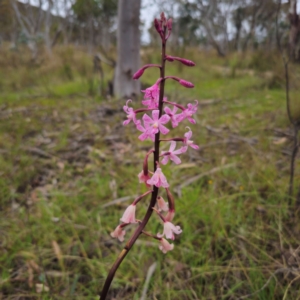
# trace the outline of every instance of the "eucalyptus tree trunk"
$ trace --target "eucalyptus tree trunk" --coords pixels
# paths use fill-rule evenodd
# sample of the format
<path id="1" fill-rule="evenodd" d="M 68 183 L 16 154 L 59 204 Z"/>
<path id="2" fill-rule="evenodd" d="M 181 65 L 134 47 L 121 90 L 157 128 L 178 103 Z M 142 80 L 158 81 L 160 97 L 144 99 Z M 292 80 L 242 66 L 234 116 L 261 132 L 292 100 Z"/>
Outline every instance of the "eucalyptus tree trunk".
<path id="1" fill-rule="evenodd" d="M 140 91 L 140 82 L 137 80 L 133 80 L 132 77 L 139 68 L 140 58 L 140 37 L 139 26 L 140 20 L 139 20 L 141 0 L 118 0 L 118 18 L 117 41 L 117 62 L 114 80 L 114 94 L 118 97 L 131 97 L 138 94 Z"/>
<path id="2" fill-rule="evenodd" d="M 299 39 L 300 25 L 299 16 L 297 13 L 297 0 L 290 0 L 289 17 L 290 24 L 289 41 L 289 54 L 291 59 L 294 60 L 298 60 L 299 62 L 299 57 L 297 47 L 297 43 Z"/>

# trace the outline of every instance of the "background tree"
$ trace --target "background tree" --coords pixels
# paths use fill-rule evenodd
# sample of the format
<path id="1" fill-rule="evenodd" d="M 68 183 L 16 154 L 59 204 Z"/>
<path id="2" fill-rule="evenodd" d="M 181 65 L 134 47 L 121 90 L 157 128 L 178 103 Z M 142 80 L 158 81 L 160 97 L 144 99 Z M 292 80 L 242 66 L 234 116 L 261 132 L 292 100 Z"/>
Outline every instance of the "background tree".
<path id="1" fill-rule="evenodd" d="M 139 20 L 141 0 L 126 0 L 128 1 L 119 0 L 118 5 L 118 16 L 117 49 L 117 62 L 114 80 L 114 92 L 117 97 L 130 97 L 139 93 L 140 87 L 139 81 L 133 81 L 132 77 L 135 71 L 139 69 L 140 57 L 140 43 Z"/>
<path id="2" fill-rule="evenodd" d="M 300 60 L 299 53 L 299 48 L 298 44 L 300 31 L 300 25 L 299 16 L 297 13 L 297 0 L 290 0 L 289 14 L 288 15 L 289 20 L 290 24 L 289 41 L 289 55 L 292 60 Z"/>

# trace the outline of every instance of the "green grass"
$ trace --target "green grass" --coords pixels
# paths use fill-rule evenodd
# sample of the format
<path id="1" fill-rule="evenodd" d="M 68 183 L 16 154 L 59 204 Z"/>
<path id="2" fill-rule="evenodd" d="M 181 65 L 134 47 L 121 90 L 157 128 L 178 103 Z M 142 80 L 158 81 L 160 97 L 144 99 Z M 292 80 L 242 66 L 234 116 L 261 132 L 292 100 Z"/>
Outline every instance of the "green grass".
<path id="1" fill-rule="evenodd" d="M 279 88 L 270 89 L 261 74 L 241 74 L 233 76 L 218 69 L 233 64 L 203 53 L 196 58 L 197 68 L 180 68 L 176 63 L 168 64 L 168 74 L 178 75 L 195 83 L 195 89 L 185 89 L 174 82 L 167 82 L 166 93 L 171 100 L 186 104 L 197 98 L 200 102 L 209 99 L 221 100 L 209 105 L 200 105 L 194 126 L 186 122 L 173 133 L 178 137 L 185 132 L 184 126 L 192 127 L 194 142 L 203 147 L 199 152 L 189 150 L 182 158 L 182 166 L 167 165 L 164 169 L 176 201 L 176 214 L 174 222 L 183 228 L 183 233 L 176 238 L 174 250 L 165 255 L 160 252 L 156 241 L 145 237 L 140 238 L 118 270 L 110 290 L 109 299 L 140 299 L 148 269 L 155 261 L 157 265 L 150 282 L 146 299 L 237 299 L 258 290 L 275 274 L 266 288 L 248 299 L 282 299 L 286 291 L 286 299 L 299 299 L 297 275 L 299 276 L 296 250 L 299 245 L 299 223 L 294 207 L 288 207 L 286 193 L 288 184 L 290 156 L 282 154 L 292 146 L 289 137 L 276 144 L 280 137 L 274 130 L 288 131 L 289 125 L 285 110 L 285 91 Z M 142 159 L 152 143 L 142 143 L 137 139 L 138 133 L 132 126 L 123 127 L 121 123 L 124 118 L 120 101 L 99 99 L 89 93 L 88 74 L 81 75 L 74 67 L 72 80 L 65 79 L 59 81 L 54 75 L 60 74 L 61 68 L 54 69 L 53 77 L 37 68 L 34 84 L 29 88 L 16 81 L 18 89 L 13 91 L 7 77 L 0 100 L 0 105 L 4 105 L 0 115 L 0 143 L 1 147 L 0 172 L 0 299 L 96 299 L 110 268 L 124 245 L 110 237 L 110 232 L 116 227 L 123 212 L 134 196 L 145 192 L 145 187 L 137 182 L 137 175 L 142 167 Z M 163 231 L 158 219 L 154 215 L 147 227 L 147 231 L 155 233 Z M 156 79 L 157 71 L 147 70 L 142 81 L 151 85 Z M 139 203 L 137 215 L 140 219 L 146 210 L 148 198 Z M 106 207 L 107 202 L 130 195 L 130 200 Z M 179 186 L 194 176 L 204 173 L 202 177 L 178 190 Z M 85 57 L 81 63 L 82 70 L 88 70 L 90 62 Z M 292 265 L 297 270 L 290 274 L 286 272 Z M 112 114 L 105 114 L 106 107 L 112 108 Z M 133 227 L 126 232 L 127 240 L 133 231 Z M 299 182 L 298 161 L 295 182 Z M 15 78 L 22 76 L 15 70 Z M 209 172 L 215 168 L 220 168 L 215 172 Z M 232 167 L 224 168 L 229 163 Z"/>

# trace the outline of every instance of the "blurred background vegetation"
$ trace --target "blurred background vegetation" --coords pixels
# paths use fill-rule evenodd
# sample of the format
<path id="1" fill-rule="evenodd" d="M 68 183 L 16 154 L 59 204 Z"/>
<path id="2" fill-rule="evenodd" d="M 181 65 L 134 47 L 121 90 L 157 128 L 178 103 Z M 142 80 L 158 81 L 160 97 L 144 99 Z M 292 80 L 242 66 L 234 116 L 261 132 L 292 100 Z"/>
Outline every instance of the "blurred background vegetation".
<path id="1" fill-rule="evenodd" d="M 140 64 L 160 62 L 160 39 L 150 23 L 162 10 L 173 19 L 173 30 L 167 53 L 195 61 L 197 67 L 187 68 L 174 62 L 167 64 L 167 75 L 179 76 L 194 83 L 196 88 L 187 90 L 171 82 L 166 84 L 166 94 L 170 100 L 186 104 L 198 98 L 200 105 L 193 134 L 194 142 L 200 145 L 200 151 L 189 151 L 180 166 L 165 167 L 177 204 L 176 223 L 183 228 L 183 233 L 175 242 L 175 249 L 166 255 L 161 254 L 155 241 L 141 237 L 117 272 L 108 299 L 299 299 L 300 258 L 299 253 L 299 160 L 296 159 L 294 197 L 290 206 L 287 195 L 291 155 L 293 148 L 293 132 L 286 113 L 285 76 L 282 56 L 289 61 L 291 112 L 297 122 L 300 116 L 299 93 L 300 28 L 297 1 L 253 0 L 175 0 L 145 1 L 141 3 L 139 28 L 141 33 Z M 135 128 L 122 126 L 124 101 L 114 93 L 116 67 L 124 62 L 118 61 L 118 0 L 48 0 L 26 1 L 0 0 L 0 299 L 96 299 L 111 265 L 122 248 L 122 244 L 110 237 L 124 210 L 137 194 L 144 192 L 144 187 L 136 182 L 142 160 L 151 143 L 140 143 Z M 141 80 L 142 88 L 152 85 L 157 78 L 157 70 L 147 70 Z M 154 217 L 146 229 L 155 233 L 162 228 Z M 149 284 L 145 284 L 147 273 L 152 265 L 155 269 Z M 173 131 L 176 136 L 184 134 L 184 126 Z M 142 203 L 137 214 L 143 214 L 147 205 Z"/>

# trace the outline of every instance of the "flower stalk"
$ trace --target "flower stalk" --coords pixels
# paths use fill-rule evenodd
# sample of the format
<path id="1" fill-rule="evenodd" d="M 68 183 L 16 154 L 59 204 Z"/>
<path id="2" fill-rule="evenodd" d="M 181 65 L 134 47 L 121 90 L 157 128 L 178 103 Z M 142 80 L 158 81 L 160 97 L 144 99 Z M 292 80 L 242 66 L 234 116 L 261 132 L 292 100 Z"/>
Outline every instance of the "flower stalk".
<path id="1" fill-rule="evenodd" d="M 173 250 L 175 244 L 170 244 L 166 239 L 174 240 L 176 235 L 181 233 L 182 229 L 178 226 L 173 225 L 171 222 L 175 214 L 175 202 L 169 188 L 169 184 L 160 165 L 160 157 L 164 157 L 161 162 L 164 165 L 171 161 L 177 164 L 182 163 L 178 156 L 187 151 L 188 145 L 195 149 L 197 148 L 190 139 L 192 134 L 190 130 L 184 137 L 177 138 L 160 139 L 160 133 L 164 134 L 168 134 L 170 130 L 163 125 L 167 124 L 171 119 L 172 127 L 176 127 L 182 121 L 186 119 L 194 124 L 195 120 L 190 117 L 197 111 L 197 105 L 188 104 L 187 108 L 174 102 L 169 102 L 164 95 L 165 85 L 165 81 L 169 78 L 177 81 L 183 86 L 187 88 L 191 88 L 195 85 L 185 80 L 174 76 L 165 77 L 165 69 L 166 61 L 170 61 L 177 60 L 189 66 L 196 65 L 188 60 L 166 55 L 166 43 L 172 31 L 172 19 L 167 20 L 162 12 L 159 20 L 155 19 L 154 25 L 161 38 L 161 65 L 146 65 L 140 69 L 134 74 L 133 79 L 137 79 L 141 77 L 146 69 L 151 67 L 155 67 L 159 68 L 160 76 L 154 85 L 144 90 L 144 99 L 141 103 L 148 108 L 135 109 L 128 107 L 129 99 L 124 107 L 128 120 L 122 123 L 126 126 L 132 120 L 137 129 L 143 133 L 138 138 L 143 141 L 148 138 L 154 142 L 154 147 L 145 156 L 143 164 L 143 168 L 138 177 L 141 183 L 145 183 L 149 190 L 134 200 L 132 204 L 128 206 L 120 220 L 122 222 L 111 234 L 111 236 L 123 242 L 125 233 L 125 227 L 130 224 L 138 225 L 137 227 L 119 255 L 110 270 L 106 279 L 100 295 L 100 300 L 105 300 L 107 296 L 109 288 L 118 268 L 141 234 L 159 241 L 158 248 L 164 253 Z M 154 235 L 143 230 L 144 229 L 153 213 L 153 209 L 163 221 L 164 228 L 163 233 Z M 142 198 L 146 198 L 151 193 L 149 205 L 143 219 L 140 221 L 135 218 L 136 208 L 139 202 Z M 164 141 L 172 141 L 168 152 L 163 151 L 160 156 L 160 143 Z M 167 204 L 159 194 L 159 187 L 165 187 L 168 202 Z M 153 154 L 153 171 L 148 171 L 148 157 Z M 144 112 L 142 119 L 138 121 L 137 114 L 137 113 Z M 176 149 L 176 142 L 182 143 L 182 148 Z M 165 103 L 173 106 L 173 111 L 168 107 L 163 108 Z M 182 113 L 176 114 L 178 107 Z M 152 119 L 147 113 L 152 113 Z M 155 209 L 157 203 L 159 210 Z"/>

